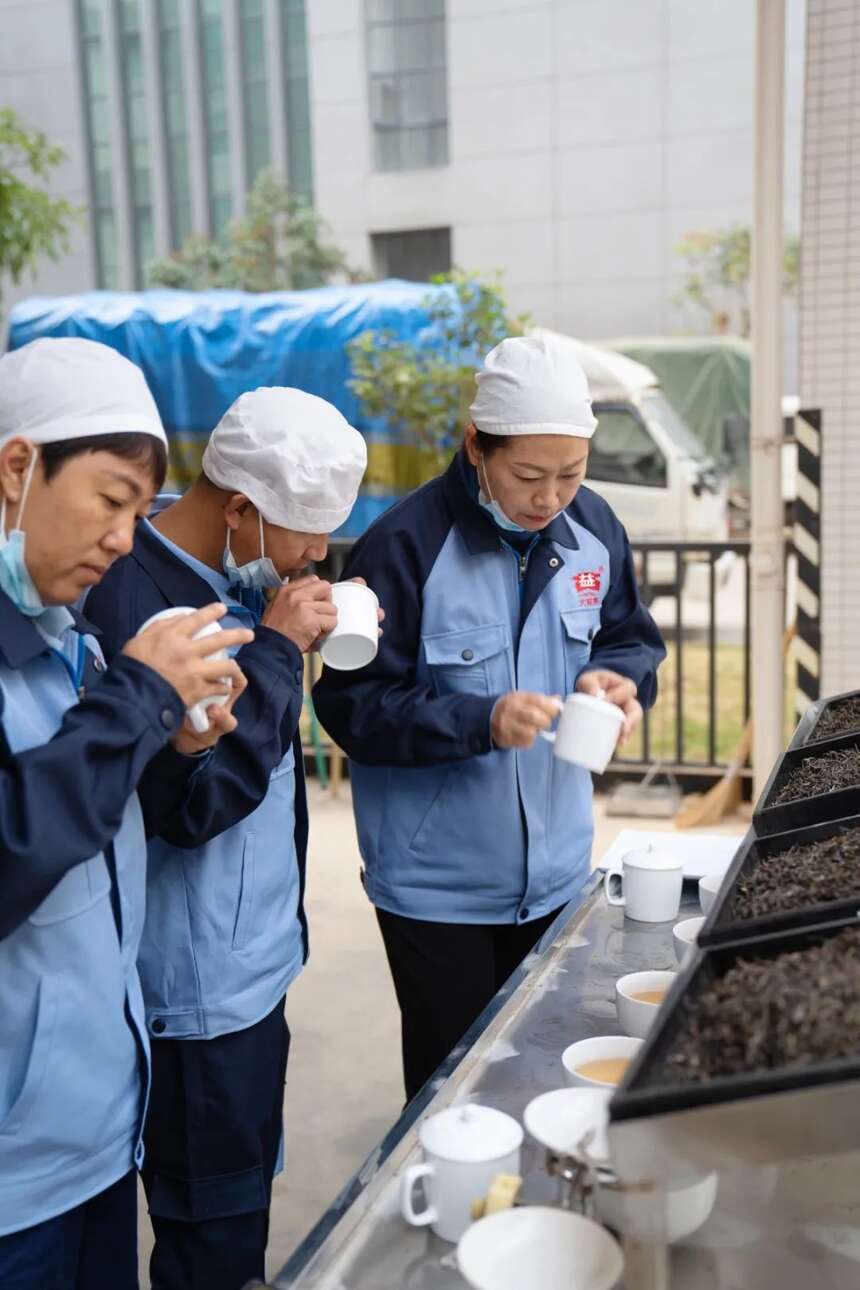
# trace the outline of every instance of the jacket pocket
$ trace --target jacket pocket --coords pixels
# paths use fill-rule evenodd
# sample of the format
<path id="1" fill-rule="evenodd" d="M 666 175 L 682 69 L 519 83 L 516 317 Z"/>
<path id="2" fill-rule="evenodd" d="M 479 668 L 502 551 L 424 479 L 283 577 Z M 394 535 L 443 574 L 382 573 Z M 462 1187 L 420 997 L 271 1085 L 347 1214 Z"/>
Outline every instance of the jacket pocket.
<path id="1" fill-rule="evenodd" d="M 26 1125 L 36 1105 L 45 1076 L 52 1048 L 57 1015 L 58 999 L 58 988 L 49 978 L 43 978 L 39 983 L 35 1014 L 35 1019 L 29 1053 L 25 1063 L 23 1079 L 6 1115 L 0 1121 L 0 1137 L 16 1135 Z"/>
<path id="2" fill-rule="evenodd" d="M 250 937 L 254 902 L 256 834 L 248 832 L 244 839 L 240 891 L 232 941 L 232 950 L 244 949 Z"/>
<path id="3" fill-rule="evenodd" d="M 488 695 L 505 692 L 511 688 L 511 651 L 509 630 L 503 623 L 422 637 L 424 655 L 432 676 L 436 693 L 441 696 L 452 693 Z"/>
<path id="4" fill-rule="evenodd" d="M 110 879 L 104 858 L 100 855 L 93 859 L 77 864 L 70 869 L 29 917 L 29 922 L 36 926 L 45 926 L 61 922 L 80 915 L 107 895 L 110 890 Z"/>
<path id="5" fill-rule="evenodd" d="M 592 642 L 600 627 L 600 608 L 561 610 L 565 672 L 565 693 L 570 694 L 574 689 L 577 678 L 591 657 Z"/>

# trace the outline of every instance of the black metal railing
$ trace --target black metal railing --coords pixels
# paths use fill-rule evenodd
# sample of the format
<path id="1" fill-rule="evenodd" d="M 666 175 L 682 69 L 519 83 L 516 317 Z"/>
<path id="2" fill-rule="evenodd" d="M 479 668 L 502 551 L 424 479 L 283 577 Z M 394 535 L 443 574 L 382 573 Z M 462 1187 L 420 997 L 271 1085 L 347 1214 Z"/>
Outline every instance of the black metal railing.
<path id="1" fill-rule="evenodd" d="M 637 542 L 631 543 L 643 596 L 651 607 L 666 640 L 668 656 L 660 672 L 658 699 L 631 745 L 610 765 L 611 774 L 637 778 L 654 765 L 683 779 L 707 781 L 719 777 L 729 763 L 750 712 L 750 543 L 749 542 Z M 334 580 L 341 576 L 351 543 L 334 542 L 323 570 Z M 728 621 L 719 622 L 720 580 L 725 572 L 735 583 Z M 749 778 L 748 767 L 741 774 Z"/>

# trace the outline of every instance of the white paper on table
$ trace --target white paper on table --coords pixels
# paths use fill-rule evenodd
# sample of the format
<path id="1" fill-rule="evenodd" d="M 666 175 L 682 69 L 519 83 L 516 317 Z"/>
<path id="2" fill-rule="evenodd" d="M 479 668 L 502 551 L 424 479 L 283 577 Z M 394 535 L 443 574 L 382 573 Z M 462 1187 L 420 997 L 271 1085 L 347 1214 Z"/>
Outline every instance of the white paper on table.
<path id="1" fill-rule="evenodd" d="M 706 876 L 719 876 L 726 872 L 745 834 L 730 835 L 682 831 L 672 832 L 623 829 L 596 865 L 596 869 L 605 870 L 614 864 L 619 864 L 626 853 L 651 846 L 655 849 L 679 856 L 684 860 L 684 877 L 694 879 Z"/>

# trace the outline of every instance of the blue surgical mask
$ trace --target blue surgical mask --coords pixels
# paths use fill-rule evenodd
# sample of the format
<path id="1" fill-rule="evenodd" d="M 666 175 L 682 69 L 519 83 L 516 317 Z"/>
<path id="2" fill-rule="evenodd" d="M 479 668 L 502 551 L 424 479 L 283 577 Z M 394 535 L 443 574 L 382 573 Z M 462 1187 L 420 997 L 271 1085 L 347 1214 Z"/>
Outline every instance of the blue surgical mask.
<path id="1" fill-rule="evenodd" d="M 33 455 L 28 467 L 17 515 L 17 527 L 7 534 L 6 527 L 6 500 L 4 495 L 0 509 L 0 587 L 21 613 L 32 618 L 38 618 L 45 613 L 46 608 L 27 568 L 25 551 L 26 547 L 26 536 L 21 526 L 24 509 L 38 458 L 38 449 L 34 448 Z"/>
<path id="2" fill-rule="evenodd" d="M 264 541 L 262 515 L 258 512 L 261 554 L 259 558 L 238 566 L 231 551 L 230 542 L 230 529 L 228 525 L 225 550 L 223 557 L 223 570 L 231 586 L 238 584 L 247 589 L 279 588 L 287 581 L 281 578 L 271 559 L 264 554 Z"/>
<path id="3" fill-rule="evenodd" d="M 507 532 L 522 534 L 532 532 L 517 524 L 508 517 L 500 505 L 492 496 L 482 458 L 478 471 L 479 493 L 478 502 L 488 512 L 498 527 Z M 481 476 L 483 470 L 483 481 Z"/>

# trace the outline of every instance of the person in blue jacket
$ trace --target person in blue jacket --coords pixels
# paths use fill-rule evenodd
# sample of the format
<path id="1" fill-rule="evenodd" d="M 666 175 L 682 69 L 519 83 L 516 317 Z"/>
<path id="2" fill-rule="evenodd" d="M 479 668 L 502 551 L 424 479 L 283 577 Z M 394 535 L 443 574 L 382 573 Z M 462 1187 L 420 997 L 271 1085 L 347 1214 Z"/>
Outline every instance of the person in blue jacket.
<path id="1" fill-rule="evenodd" d="M 38 340 L 0 359 L 0 1255 L 2 1290 L 133 1290 L 137 1285 L 136 1174 L 148 1085 L 148 1046 L 136 959 L 144 913 L 146 829 L 179 811 L 189 780 L 211 753 L 192 757 L 236 725 L 228 704 L 210 709 L 211 730 L 204 740 L 184 730 L 185 709 L 223 690 L 225 675 L 242 688 L 239 665 L 207 656 L 219 648 L 249 641 L 247 628 L 194 642 L 194 632 L 223 615 L 222 605 L 211 605 L 192 616 L 155 625 L 130 642 L 107 669 L 92 626 L 72 607 L 131 546 L 135 525 L 164 477 L 167 439 L 140 369 L 106 346 L 76 338 Z"/>
<path id="2" fill-rule="evenodd" d="M 284 998 L 308 956 L 303 898 L 308 827 L 299 723 L 303 698 L 303 654 L 337 623 L 329 583 L 300 571 L 326 555 L 329 532 L 346 521 L 367 463 L 364 440 L 330 403 L 297 389 L 264 388 L 242 394 L 215 428 L 204 453 L 201 476 L 182 498 L 162 497 L 138 531 L 131 556 L 118 563 L 87 600 L 86 612 L 101 628 L 110 658 L 151 614 L 172 606 L 206 604 L 215 596 L 227 606 L 227 622 L 255 628 L 255 640 L 237 655 L 248 684 L 235 709 L 239 723 L 193 780 L 181 821 L 168 821 L 150 843 L 146 918 L 139 959 L 152 1050 L 153 1087 L 145 1135 L 146 1157 L 142 1172 L 155 1238 L 150 1270 L 153 1290 L 239 1289 L 253 1278 L 263 1279 L 272 1180 L 278 1164 L 289 1037 Z M 264 590 L 277 592 L 266 606 Z"/>
<path id="3" fill-rule="evenodd" d="M 376 909 L 401 1011 L 405 1084 L 409 1099 L 417 1093 L 567 902 L 576 897 L 588 876 L 593 831 L 591 775 L 553 757 L 549 743 L 535 738 L 559 713 L 559 697 L 577 690 L 604 694 L 625 712 L 624 738 L 656 697 L 656 668 L 666 653 L 659 632 L 640 600 L 627 535 L 609 505 L 583 485 L 594 422 L 585 375 L 562 341 L 534 337 L 505 339 L 485 360 L 463 445 L 447 471 L 380 517 L 354 547 L 343 576 L 363 576 L 386 608 L 386 631 L 375 662 L 358 673 L 324 672 L 314 691 L 317 712 L 328 731 L 352 759 L 350 771 L 366 892 Z"/>

